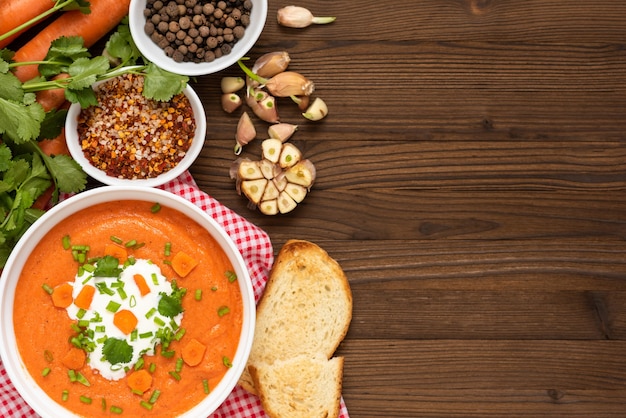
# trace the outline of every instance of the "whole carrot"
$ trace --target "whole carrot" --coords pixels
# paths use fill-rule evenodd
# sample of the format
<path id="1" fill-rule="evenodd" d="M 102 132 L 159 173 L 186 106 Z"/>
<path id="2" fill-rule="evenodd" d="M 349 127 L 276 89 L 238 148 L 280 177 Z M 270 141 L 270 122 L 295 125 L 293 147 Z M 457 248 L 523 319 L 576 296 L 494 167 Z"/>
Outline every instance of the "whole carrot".
<path id="1" fill-rule="evenodd" d="M 54 1 L 48 0 L 0 0 L 0 34 L 4 34 L 10 31 L 49 10 L 55 5 Z M 0 48 L 3 48 L 10 44 L 22 32 L 20 32 L 0 41 Z"/>
<path id="2" fill-rule="evenodd" d="M 23 46 L 17 50 L 13 58 L 17 62 L 29 62 L 43 60 L 47 54 L 52 42 L 62 36 L 82 36 L 86 48 L 91 46 L 115 27 L 128 12 L 130 0 L 91 0 L 91 13 L 85 14 L 77 10 L 65 12 L 36 35 Z M 15 74 L 20 81 L 24 82 L 38 76 L 38 64 L 19 66 L 15 68 Z"/>

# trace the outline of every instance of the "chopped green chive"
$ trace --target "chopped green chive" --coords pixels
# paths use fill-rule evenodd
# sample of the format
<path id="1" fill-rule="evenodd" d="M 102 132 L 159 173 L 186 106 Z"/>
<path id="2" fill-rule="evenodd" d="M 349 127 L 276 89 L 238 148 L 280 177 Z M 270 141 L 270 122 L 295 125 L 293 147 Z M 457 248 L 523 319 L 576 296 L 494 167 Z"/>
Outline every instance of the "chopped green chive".
<path id="1" fill-rule="evenodd" d="M 173 351 L 161 351 L 161 355 L 164 357 L 168 358 L 172 358 L 175 354 L 175 351 L 171 350 Z"/>
<path id="2" fill-rule="evenodd" d="M 123 288 L 122 286 L 121 286 L 117 288 L 117 291 L 120 296 L 121 299 L 124 300 L 128 298 L 127 294 Z"/>
<path id="3" fill-rule="evenodd" d="M 134 370 L 138 370 L 142 369 L 145 363 L 145 362 L 142 356 L 137 362 L 134 367 Z"/>
<path id="4" fill-rule="evenodd" d="M 129 302 L 129 306 L 132 308 L 134 308 L 136 305 L 137 304 L 135 295 L 131 295 L 130 301 Z"/>
<path id="5" fill-rule="evenodd" d="M 153 322 L 162 327 L 166 324 L 165 323 L 160 317 L 155 317 L 153 320 Z"/>
<path id="6" fill-rule="evenodd" d="M 174 336 L 174 339 L 178 341 L 180 341 L 186 332 L 187 331 L 183 328 L 180 328 Z"/>
<path id="7" fill-rule="evenodd" d="M 106 295 L 112 296 L 116 293 L 115 292 L 109 288 L 107 286 L 104 282 L 98 282 L 100 283 L 96 283 L 96 287 L 98 290 L 100 294 L 108 294 Z"/>
<path id="8" fill-rule="evenodd" d="M 92 403 L 92 399 L 86 396 L 80 396 L 80 401 L 86 404 L 90 404 Z"/>
<path id="9" fill-rule="evenodd" d="M 86 310 L 82 308 L 80 308 L 77 312 L 76 314 L 77 318 L 82 319 L 86 313 Z"/>
<path id="10" fill-rule="evenodd" d="M 150 373 L 154 373 L 156 369 L 156 363 L 151 363 L 148 369 L 148 370 Z"/>
<path id="11" fill-rule="evenodd" d="M 111 406 L 110 408 L 110 412 L 114 414 L 121 414 L 123 413 L 123 409 L 120 407 L 115 406 Z"/>
<path id="12" fill-rule="evenodd" d="M 50 374 L 51 370 L 49 367 L 45 367 L 42 371 L 42 376 L 45 377 L 49 374 Z"/>
<path id="13" fill-rule="evenodd" d="M 202 297 L 202 289 L 196 289 L 195 292 L 194 297 L 196 301 L 201 301 Z"/>
<path id="14" fill-rule="evenodd" d="M 203 379 L 202 383 L 203 385 L 204 392 L 205 394 L 209 394 L 210 390 L 209 388 L 209 384 L 207 379 Z"/>
<path id="15" fill-rule="evenodd" d="M 167 265 L 171 265 L 172 264 L 171 260 L 163 260 L 163 262 L 162 260 L 163 264 Z"/>
<path id="16" fill-rule="evenodd" d="M 223 356 L 222 361 L 225 366 L 229 368 L 233 367 L 232 366 L 231 360 L 226 356 Z"/>
<path id="17" fill-rule="evenodd" d="M 90 383 L 82 373 L 78 372 L 76 372 L 76 381 L 84 385 L 85 386 L 90 386 Z"/>
<path id="18" fill-rule="evenodd" d="M 107 404 L 106 403 L 106 399 L 104 398 L 102 398 L 101 401 L 102 410 L 105 411 L 106 411 Z"/>
<path id="19" fill-rule="evenodd" d="M 137 245 L 137 241 L 134 239 L 131 240 L 125 243 L 125 247 L 129 248 L 133 247 Z"/>
<path id="20" fill-rule="evenodd" d="M 150 398 L 149 401 L 150 404 L 155 404 L 158 399 L 161 393 L 160 390 L 156 389 L 155 389 Z"/>
<path id="21" fill-rule="evenodd" d="M 183 359 L 181 358 L 177 358 L 175 366 L 175 370 L 178 374 L 179 373 L 182 371 L 183 365 Z"/>
<path id="22" fill-rule="evenodd" d="M 218 289 L 218 287 L 216 286 L 212 286 L 211 289 L 213 291 L 217 291 Z"/>
<path id="23" fill-rule="evenodd" d="M 62 245 L 65 251 L 71 248 L 71 243 L 69 234 L 62 237 Z"/>
<path id="24" fill-rule="evenodd" d="M 154 335 L 152 331 L 150 331 L 143 333 L 139 334 L 139 338 L 143 339 L 152 337 Z"/>
<path id="25" fill-rule="evenodd" d="M 123 242 L 124 241 L 120 238 L 116 236 L 112 235 L 113 236 L 110 236 L 111 241 L 112 241 L 117 244 L 122 244 Z"/>
<path id="26" fill-rule="evenodd" d="M 45 350 L 44 353 L 44 359 L 48 362 L 52 362 L 54 359 L 52 354 L 49 350 Z"/>
<path id="27" fill-rule="evenodd" d="M 109 301 L 109 302 L 106 307 L 106 310 L 113 313 L 117 312 L 118 310 L 121 306 L 121 304 L 114 301 Z"/>
<path id="28" fill-rule="evenodd" d="M 164 255 L 166 256 L 170 256 L 171 254 L 171 242 L 166 242 L 165 244 Z"/>
<path id="29" fill-rule="evenodd" d="M 43 290 L 50 295 L 54 292 L 54 289 L 49 285 L 45 283 L 42 286 Z"/>
<path id="30" fill-rule="evenodd" d="M 95 327 L 95 332 L 105 332 L 106 327 L 104 325 L 100 325 Z"/>
<path id="31" fill-rule="evenodd" d="M 157 202 L 158 203 L 154 203 L 154 205 L 152 205 L 151 209 L 150 209 L 152 213 L 156 213 L 160 211 L 161 207 L 159 203 Z"/>
<path id="32" fill-rule="evenodd" d="M 157 309 L 155 308 L 151 308 L 145 315 L 146 319 L 148 319 L 152 317 L 157 311 Z"/>
<path id="33" fill-rule="evenodd" d="M 170 371 L 168 372 L 175 380 L 180 381 L 181 379 L 181 378 L 180 374 L 175 371 Z"/>
<path id="34" fill-rule="evenodd" d="M 63 401 L 67 401 L 69 398 L 69 391 L 67 390 L 63 390 L 62 395 L 62 399 Z"/>
<path id="35" fill-rule="evenodd" d="M 159 284 L 157 275 L 155 274 L 157 273 L 153 273 L 152 272 L 151 277 L 153 284 L 157 285 Z"/>
<path id="36" fill-rule="evenodd" d="M 130 339 L 132 341 L 136 341 L 138 336 L 138 331 L 139 330 L 135 329 L 131 332 Z"/>
<path id="37" fill-rule="evenodd" d="M 233 283 L 234 282 L 237 280 L 237 276 L 234 272 L 229 270 L 225 272 L 225 276 L 228 278 L 229 282 Z"/>
<path id="38" fill-rule="evenodd" d="M 152 410 L 153 406 L 153 405 L 147 402 L 142 400 L 141 402 L 140 400 L 140 405 L 146 409 L 148 410 Z"/>
<path id="39" fill-rule="evenodd" d="M 68 375 L 70 382 L 75 383 L 77 379 L 76 376 L 76 372 L 74 370 L 70 369 L 68 371 Z"/>
<path id="40" fill-rule="evenodd" d="M 219 317 L 222 317 L 230 312 L 230 310 L 228 306 L 220 306 L 217 312 Z"/>

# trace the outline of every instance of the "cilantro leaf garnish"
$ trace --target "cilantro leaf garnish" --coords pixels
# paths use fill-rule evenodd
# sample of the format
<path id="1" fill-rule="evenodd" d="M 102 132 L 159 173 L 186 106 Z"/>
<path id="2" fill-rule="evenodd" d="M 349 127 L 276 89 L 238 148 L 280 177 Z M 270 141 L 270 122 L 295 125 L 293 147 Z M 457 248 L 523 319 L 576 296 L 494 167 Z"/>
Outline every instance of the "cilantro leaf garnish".
<path id="1" fill-rule="evenodd" d="M 96 267 L 93 273 L 94 277 L 111 277 L 118 278 L 120 275 L 123 269 L 119 267 L 119 259 L 110 255 L 106 255 L 99 259 L 96 265 Z"/>
<path id="2" fill-rule="evenodd" d="M 162 69 L 154 64 L 150 63 L 145 70 L 144 79 L 144 91 L 143 93 L 145 97 L 160 101 L 164 101 L 168 100 L 173 96 L 182 92 L 188 80 L 188 77 L 175 74 Z"/>
<path id="3" fill-rule="evenodd" d="M 133 352 L 133 348 L 126 341 L 126 340 L 114 338 L 109 338 L 104 342 L 102 350 L 105 360 L 113 365 L 123 363 L 129 363 L 132 359 Z"/>
<path id="4" fill-rule="evenodd" d="M 45 112 L 40 104 L 34 103 L 28 105 L 12 100 L 8 100 L 4 98 L 0 97 L 0 134 L 4 134 L 10 139 L 17 144 L 23 143 L 37 138 L 39 136 L 40 126 L 45 116 Z"/>
<path id="5" fill-rule="evenodd" d="M 163 292 L 160 292 L 160 298 L 158 304 L 158 312 L 162 315 L 171 318 L 183 312 L 182 304 L 182 300 L 174 294 L 170 296 Z"/>

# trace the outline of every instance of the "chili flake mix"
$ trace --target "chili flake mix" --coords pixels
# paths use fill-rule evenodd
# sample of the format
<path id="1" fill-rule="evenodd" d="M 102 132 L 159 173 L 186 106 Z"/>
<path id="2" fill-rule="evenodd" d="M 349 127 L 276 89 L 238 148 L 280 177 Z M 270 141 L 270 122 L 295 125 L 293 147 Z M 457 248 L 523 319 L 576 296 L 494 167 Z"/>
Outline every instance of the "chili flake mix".
<path id="1" fill-rule="evenodd" d="M 84 155 L 93 166 L 106 172 L 109 176 L 127 179 L 138 179 L 153 178 L 175 167 L 184 157 L 190 146 L 194 136 L 196 124 L 190 102 L 184 94 L 175 95 L 168 103 L 145 98 L 142 94 L 143 86 L 143 75 L 126 74 L 100 84 L 95 90 L 99 105 L 83 109 L 78 118 L 78 135 Z"/>

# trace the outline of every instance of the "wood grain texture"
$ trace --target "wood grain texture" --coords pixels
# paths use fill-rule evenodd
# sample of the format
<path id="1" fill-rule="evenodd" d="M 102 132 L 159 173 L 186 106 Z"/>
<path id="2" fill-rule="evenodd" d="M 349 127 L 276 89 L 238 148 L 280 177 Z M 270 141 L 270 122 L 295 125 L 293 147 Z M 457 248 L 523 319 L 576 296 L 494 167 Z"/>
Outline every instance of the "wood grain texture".
<path id="1" fill-rule="evenodd" d="M 297 30 L 277 26 L 275 12 L 282 4 L 271 0 L 266 28 L 249 56 L 252 60 L 269 51 L 287 50 L 293 59 L 290 68 L 311 78 L 330 109 L 329 117 L 317 123 L 306 122 L 287 98 L 277 102 L 281 120 L 300 125 L 292 140 L 316 166 L 319 177 L 305 202 L 289 215 L 269 217 L 249 209 L 229 177 L 238 113 L 224 114 L 219 101 L 221 76 L 242 74 L 236 66 L 214 75 L 194 78 L 191 82 L 203 102 L 209 124 L 206 145 L 191 171 L 202 189 L 269 233 L 276 252 L 289 238 L 308 239 L 321 245 L 340 263 L 349 278 L 354 298 L 354 315 L 349 333 L 336 354 L 345 356 L 344 397 L 352 417 L 624 417 L 626 409 L 626 4 L 623 0 L 572 1 L 556 0 L 509 0 L 361 1 L 357 3 L 313 0 L 305 4 L 316 15 L 337 15 L 336 23 Z M 242 155 L 255 159 L 260 156 L 260 140 L 247 145 Z M 254 119 L 259 139 L 265 139 L 268 125 Z"/>

